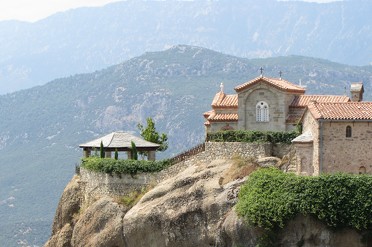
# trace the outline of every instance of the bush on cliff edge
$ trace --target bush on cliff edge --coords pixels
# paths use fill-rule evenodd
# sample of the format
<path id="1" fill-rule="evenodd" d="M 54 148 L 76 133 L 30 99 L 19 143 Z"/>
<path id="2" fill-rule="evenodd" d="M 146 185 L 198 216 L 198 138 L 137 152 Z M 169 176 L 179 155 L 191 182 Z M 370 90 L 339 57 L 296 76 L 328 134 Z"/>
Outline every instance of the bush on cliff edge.
<path id="1" fill-rule="evenodd" d="M 222 131 L 210 133 L 207 133 L 206 141 L 219 142 L 249 142 L 247 143 L 256 142 L 261 142 L 282 143 L 286 143 L 290 144 L 292 140 L 298 136 L 300 132 L 296 131 L 287 132 L 261 131 L 239 130 L 230 130 L 226 131 Z"/>
<path id="2" fill-rule="evenodd" d="M 131 174 L 133 175 L 137 173 L 144 172 L 157 172 L 162 170 L 170 165 L 169 160 L 150 161 L 144 160 L 119 160 L 107 158 L 91 157 L 82 159 L 81 167 L 94 171 L 112 174 L 112 173 L 121 174 Z"/>
<path id="3" fill-rule="evenodd" d="M 297 176 L 294 174 L 285 173 L 275 168 L 265 168 L 252 173 L 247 181 L 242 187 L 239 194 L 239 200 L 236 207 L 237 213 L 250 223 L 268 229 L 272 229 L 276 227 L 283 227 L 286 221 L 301 213 L 305 215 L 310 214 L 325 222 L 328 225 L 334 227 L 351 227 L 359 230 L 372 228 L 372 176 L 368 175 L 354 175 L 342 174 L 324 175 L 312 177 Z"/>

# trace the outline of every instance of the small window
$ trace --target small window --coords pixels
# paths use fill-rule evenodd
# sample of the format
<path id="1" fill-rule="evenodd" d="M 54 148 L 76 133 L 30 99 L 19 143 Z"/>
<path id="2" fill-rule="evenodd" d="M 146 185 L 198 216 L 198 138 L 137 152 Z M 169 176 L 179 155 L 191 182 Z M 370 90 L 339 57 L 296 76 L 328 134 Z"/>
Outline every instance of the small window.
<path id="1" fill-rule="evenodd" d="M 352 130 L 351 126 L 347 126 L 346 129 L 346 137 L 352 137 Z"/>
<path id="2" fill-rule="evenodd" d="M 227 124 L 221 128 L 222 131 L 233 130 L 234 130 L 234 128 L 228 124 Z"/>
<path id="3" fill-rule="evenodd" d="M 366 174 L 366 168 L 363 166 L 362 165 L 359 169 L 359 174 Z"/>
<path id="4" fill-rule="evenodd" d="M 269 122 L 269 107 L 267 103 L 263 101 L 261 101 L 257 103 L 256 108 L 256 121 L 259 122 Z"/>

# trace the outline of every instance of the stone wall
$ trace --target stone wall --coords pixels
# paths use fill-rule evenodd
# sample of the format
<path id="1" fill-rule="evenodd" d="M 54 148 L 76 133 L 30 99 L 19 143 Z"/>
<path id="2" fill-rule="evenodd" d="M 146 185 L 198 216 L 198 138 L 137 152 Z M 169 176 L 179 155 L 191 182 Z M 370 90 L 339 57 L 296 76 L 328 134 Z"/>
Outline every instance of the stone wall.
<path id="1" fill-rule="evenodd" d="M 128 194 L 132 191 L 136 190 L 140 190 L 147 185 L 156 184 L 157 173 L 143 173 L 132 176 L 128 174 L 121 174 L 120 176 L 116 174 L 111 175 L 109 174 L 91 171 L 80 167 L 80 172 L 81 180 L 85 185 L 85 201 L 89 202 L 97 196 L 107 195 L 118 196 L 122 196 Z"/>
<path id="2" fill-rule="evenodd" d="M 90 171 L 83 168 L 80 169 L 81 180 L 85 183 L 85 198 L 88 202 L 96 196 L 106 195 L 115 196 L 121 196 L 129 193 L 134 190 L 138 190 L 149 185 L 154 185 L 177 175 L 181 171 L 192 165 L 200 163 L 209 163 L 214 160 L 219 159 L 231 159 L 234 157 L 238 156 L 242 158 L 260 158 L 272 156 L 275 153 L 280 155 L 288 150 L 290 145 L 281 144 L 273 148 L 273 145 L 269 143 L 251 143 L 229 142 L 205 142 L 205 151 L 191 156 L 185 160 L 167 168 L 160 172 L 154 173 L 143 173 L 132 176 L 127 174 L 123 174 L 119 176 L 115 174 L 112 175 Z"/>
<path id="3" fill-rule="evenodd" d="M 323 122 L 323 132 L 321 160 L 322 172 L 329 173 L 338 172 L 342 172 L 358 174 L 360 172 L 372 173 L 372 154 L 371 150 L 372 138 L 372 124 L 367 122 Z M 352 133 L 352 137 L 346 137 L 346 127 L 351 126 Z"/>
<path id="4" fill-rule="evenodd" d="M 319 136 L 322 134 L 318 131 L 320 127 L 318 121 L 311 115 L 310 111 L 306 111 L 303 122 L 303 133 L 309 131 L 312 133 L 313 139 L 313 146 L 308 148 L 312 149 L 310 153 L 304 150 L 302 158 L 300 160 L 304 159 L 312 164 L 312 168 L 307 170 L 313 171 L 310 175 L 319 175 L 320 173 L 319 151 L 321 147 L 320 145 Z M 322 145 L 323 147 L 323 142 Z M 298 169 L 301 170 L 303 169 Z"/>

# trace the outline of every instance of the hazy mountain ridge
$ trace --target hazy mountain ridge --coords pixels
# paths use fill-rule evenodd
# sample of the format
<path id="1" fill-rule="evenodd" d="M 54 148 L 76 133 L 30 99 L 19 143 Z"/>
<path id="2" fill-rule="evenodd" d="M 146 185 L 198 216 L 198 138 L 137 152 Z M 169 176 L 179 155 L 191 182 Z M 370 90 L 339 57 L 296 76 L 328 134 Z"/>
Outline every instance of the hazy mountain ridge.
<path id="1" fill-rule="evenodd" d="M 176 44 L 198 45 L 226 53 L 247 57 L 261 57 L 296 54 L 323 58 L 348 64 L 366 65 L 372 62 L 372 27 L 369 14 L 372 10 L 372 4 L 365 1 L 349 1 L 324 4 L 297 2 L 278 2 L 274 0 L 258 1 L 223 1 L 124 1 L 97 8 L 82 8 L 57 14 L 35 23 L 11 22 L 0 22 L 0 93 L 45 83 L 51 79 L 76 73 L 88 72 L 103 68 L 141 54 L 145 51 L 162 50 Z"/>
<path id="2" fill-rule="evenodd" d="M 219 91 L 219 84 L 224 81 L 226 93 L 233 93 L 234 86 L 258 76 L 260 66 L 264 67 L 265 76 L 277 77 L 280 70 L 284 72 L 283 78 L 296 83 L 301 79 L 303 85 L 308 85 L 308 93 L 317 93 L 342 94 L 351 81 L 363 81 L 365 85 L 365 98 L 371 100 L 372 66 L 360 67 L 343 65 L 320 59 L 294 56 L 265 59 L 247 59 L 226 55 L 198 47 L 179 45 L 162 52 L 150 52 L 122 63 L 94 73 L 77 75 L 55 80 L 45 85 L 14 93 L 0 96 L 0 114 L 4 116 L 0 124 L 0 162 L 2 170 L 0 177 L 1 192 L 0 197 L 0 246 L 16 246 L 18 239 L 33 244 L 41 244 L 49 237 L 42 234 L 50 232 L 50 226 L 58 199 L 64 187 L 74 172 L 74 166 L 82 155 L 77 145 L 115 130 L 122 130 L 136 132 L 136 124 L 150 116 L 154 118 L 159 131 L 168 133 L 170 142 L 170 150 L 162 156 L 168 157 L 184 150 L 202 141 L 204 136 L 204 130 L 202 113 L 210 109 L 210 104 L 215 93 Z"/>

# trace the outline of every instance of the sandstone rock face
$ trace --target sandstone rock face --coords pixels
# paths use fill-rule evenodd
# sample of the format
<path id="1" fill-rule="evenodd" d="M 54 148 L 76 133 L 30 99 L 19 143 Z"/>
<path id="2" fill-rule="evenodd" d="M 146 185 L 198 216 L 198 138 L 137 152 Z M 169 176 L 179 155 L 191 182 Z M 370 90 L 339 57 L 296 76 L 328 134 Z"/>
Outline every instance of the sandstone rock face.
<path id="1" fill-rule="evenodd" d="M 334 246 L 341 247 L 347 247 L 351 246 L 356 247 L 368 247 L 367 243 L 363 243 L 361 235 L 354 230 L 348 229 L 335 230 L 330 228 L 320 221 L 310 216 L 305 216 L 299 215 L 294 219 L 288 222 L 285 228 L 278 232 L 278 238 L 280 239 L 282 246 L 291 246 L 314 247 L 319 246 L 330 247 Z"/>
<path id="2" fill-rule="evenodd" d="M 74 176 L 70 183 L 66 186 L 59 202 L 53 224 L 52 230 L 52 234 L 56 233 L 60 230 L 67 224 L 72 223 L 74 215 L 78 215 L 82 201 L 83 195 L 83 187 L 80 183 L 80 180 L 78 176 Z"/>
<path id="3" fill-rule="evenodd" d="M 72 234 L 71 246 L 83 246 L 88 247 L 93 246 L 97 247 L 124 246 L 124 241 L 122 233 L 122 220 L 126 210 L 121 206 L 114 202 L 112 198 L 108 197 L 103 197 L 91 205 L 77 221 Z"/>
<path id="4" fill-rule="evenodd" d="M 247 178 L 235 180 L 222 186 L 220 182 L 222 173 L 234 165 L 234 160 L 216 160 L 208 164 L 200 162 L 186 168 L 173 177 L 160 183 L 144 195 L 140 201 L 128 211 L 127 207 L 117 203 L 115 199 L 105 195 L 89 205 L 84 201 L 84 183 L 79 182 L 79 177 L 75 176 L 67 186 L 61 198 L 56 214 L 51 237 L 44 247 L 175 247 L 206 246 L 223 247 L 242 246 L 253 247 L 257 245 L 261 236 L 265 231 L 261 228 L 249 226 L 240 218 L 236 214 L 234 210 L 240 186 Z M 361 233 L 351 230 L 334 231 L 310 216 L 298 216 L 287 224 L 284 229 L 280 229 L 275 232 L 278 246 L 286 246 L 316 247 L 320 246 L 361 247 L 368 247 L 368 243 L 362 243 Z"/>
<path id="5" fill-rule="evenodd" d="M 173 246 L 178 247 L 187 246 L 215 246 L 216 236 L 219 230 L 219 225 L 227 213 L 235 203 L 237 193 L 235 192 L 243 180 L 233 182 L 222 187 L 219 184 L 220 174 L 231 165 L 231 161 L 227 162 L 224 160 L 216 160 L 207 165 L 191 166 L 176 176 L 161 183 L 143 197 L 140 202 L 127 213 L 124 218 L 124 235 L 128 246 Z"/>
<path id="6" fill-rule="evenodd" d="M 82 201 L 83 195 L 83 186 L 79 183 L 80 181 L 78 176 L 74 176 L 64 190 L 58 205 L 55 216 L 52 228 L 52 236 L 45 245 L 45 247 L 71 247 L 70 241 L 72 236 L 72 225 L 74 224 L 75 218 L 79 212 Z"/>

